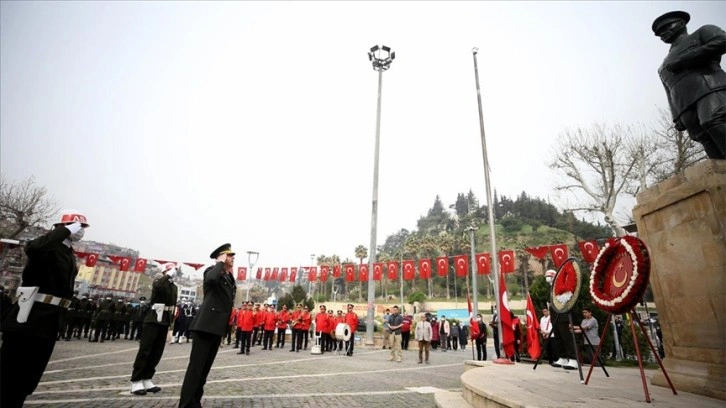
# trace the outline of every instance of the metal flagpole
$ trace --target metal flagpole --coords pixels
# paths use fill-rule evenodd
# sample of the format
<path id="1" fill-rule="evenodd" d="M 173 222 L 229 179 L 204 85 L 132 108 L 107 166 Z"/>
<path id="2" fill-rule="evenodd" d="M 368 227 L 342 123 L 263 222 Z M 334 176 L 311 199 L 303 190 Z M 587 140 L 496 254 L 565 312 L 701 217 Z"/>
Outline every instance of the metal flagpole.
<path id="1" fill-rule="evenodd" d="M 488 211 L 488 219 L 490 232 L 491 250 L 491 269 L 494 276 L 494 288 L 496 300 L 498 318 L 497 321 L 500 352 L 503 348 L 501 308 L 499 291 L 500 275 L 496 246 L 495 230 L 491 189 L 491 184 L 489 174 L 490 169 L 488 159 L 485 134 L 478 70 L 477 58 L 478 48 L 472 48 L 474 65 L 479 116 L 481 138 L 486 189 L 486 195 Z"/>

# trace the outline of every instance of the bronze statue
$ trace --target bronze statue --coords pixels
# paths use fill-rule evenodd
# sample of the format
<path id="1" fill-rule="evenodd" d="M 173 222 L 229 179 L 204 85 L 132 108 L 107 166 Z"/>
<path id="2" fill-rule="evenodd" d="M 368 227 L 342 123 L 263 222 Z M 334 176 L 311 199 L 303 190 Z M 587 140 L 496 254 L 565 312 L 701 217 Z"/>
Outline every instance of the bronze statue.
<path id="1" fill-rule="evenodd" d="M 726 74 L 720 66 L 721 57 L 726 51 L 726 32 L 714 25 L 705 25 L 691 34 L 687 33 L 686 26 L 690 19 L 690 15 L 683 11 L 673 11 L 662 15 L 653 22 L 652 31 L 664 42 L 671 45 L 670 51 L 657 71 L 665 88 L 675 127 L 679 131 L 687 130 L 690 137 L 702 144 L 708 157 L 714 159 L 726 159 Z"/>

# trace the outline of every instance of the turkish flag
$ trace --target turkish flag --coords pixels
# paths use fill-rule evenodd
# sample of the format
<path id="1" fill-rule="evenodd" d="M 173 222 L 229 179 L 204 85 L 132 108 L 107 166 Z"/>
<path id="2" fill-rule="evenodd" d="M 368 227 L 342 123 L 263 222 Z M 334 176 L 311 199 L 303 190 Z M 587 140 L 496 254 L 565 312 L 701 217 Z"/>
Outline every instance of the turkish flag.
<path id="1" fill-rule="evenodd" d="M 355 269 L 353 264 L 347 264 L 343 266 L 345 273 L 345 278 L 346 282 L 351 282 L 355 280 Z"/>
<path id="2" fill-rule="evenodd" d="M 568 248 L 566 244 L 560 244 L 556 245 L 552 245 L 549 247 L 555 267 L 558 268 L 561 266 L 568 257 Z"/>
<path id="3" fill-rule="evenodd" d="M 134 272 L 144 272 L 146 268 L 147 260 L 142 258 L 138 258 L 135 263 L 134 269 Z"/>
<path id="4" fill-rule="evenodd" d="M 169 261 L 164 260 L 154 259 L 154 261 L 162 265 L 169 263 L 170 263 L 174 264 L 175 268 L 177 266 L 177 262 Z M 118 261 L 113 261 L 115 262 L 117 262 Z M 111 259 L 113 260 L 113 258 Z"/>
<path id="5" fill-rule="evenodd" d="M 271 268 L 264 268 L 264 279 L 265 281 L 270 280 L 271 272 Z"/>
<path id="6" fill-rule="evenodd" d="M 373 276 L 373 280 L 376 281 L 380 281 L 382 278 L 383 268 L 383 264 L 381 263 L 374 263 Z"/>
<path id="7" fill-rule="evenodd" d="M 334 265 L 333 268 L 333 277 L 335 278 L 339 278 L 341 275 L 341 266 L 339 265 Z"/>
<path id="8" fill-rule="evenodd" d="M 247 268 L 245 267 L 238 267 L 237 278 L 237 280 L 246 280 L 247 270 Z"/>
<path id="9" fill-rule="evenodd" d="M 258 267 L 256 274 L 256 279 L 260 280 L 261 278 L 262 280 L 262 268 L 260 267 Z"/>
<path id="10" fill-rule="evenodd" d="M 443 277 L 447 276 L 449 269 L 449 260 L 448 256 L 443 256 L 445 257 L 438 257 L 436 258 L 437 272 L 438 276 Z"/>
<path id="11" fill-rule="evenodd" d="M 200 268 L 204 266 L 204 264 L 196 263 L 192 263 L 184 262 L 184 264 L 189 266 L 195 269 L 195 270 L 199 270 Z"/>
<path id="12" fill-rule="evenodd" d="M 308 281 L 313 282 L 316 280 L 317 271 L 317 267 L 313 266 L 308 268 Z"/>
<path id="13" fill-rule="evenodd" d="M 95 267 L 98 259 L 98 254 L 90 253 L 89 253 L 86 258 L 86 266 L 89 267 Z"/>
<path id="14" fill-rule="evenodd" d="M 121 257 L 120 264 L 120 271 L 128 271 L 130 266 L 131 260 L 131 258 L 129 257 Z"/>
<path id="15" fill-rule="evenodd" d="M 277 267 L 275 267 L 272 269 L 271 280 L 278 280 L 279 272 L 279 268 Z"/>
<path id="16" fill-rule="evenodd" d="M 491 270 L 491 261 L 489 253 L 481 253 L 479 254 L 475 254 L 475 259 L 477 266 L 477 274 L 481 275 L 485 275 L 490 274 Z"/>
<path id="17" fill-rule="evenodd" d="M 578 242 L 578 244 L 580 251 L 583 256 L 584 261 L 590 263 L 594 262 L 599 252 L 599 248 L 596 240 L 590 240 Z"/>
<path id="18" fill-rule="evenodd" d="M 455 268 L 456 276 L 459 277 L 466 277 L 468 272 L 468 258 L 464 255 L 460 255 L 453 258 Z"/>
<path id="19" fill-rule="evenodd" d="M 329 266 L 321 266 L 320 277 L 320 279 L 322 282 L 326 282 L 328 277 L 329 271 Z"/>
<path id="20" fill-rule="evenodd" d="M 282 267 L 284 268 L 281 268 L 280 276 L 280 280 L 281 282 L 285 282 L 287 280 L 288 276 L 288 268 L 286 267 Z"/>
<path id="21" fill-rule="evenodd" d="M 366 282 L 368 281 L 369 269 L 369 265 L 367 264 L 362 264 L 360 265 L 359 266 L 359 278 L 361 282 Z"/>
<path id="22" fill-rule="evenodd" d="M 121 256 L 108 255 L 108 258 L 111 259 L 112 263 L 120 263 L 120 262 L 123 257 Z"/>
<path id="23" fill-rule="evenodd" d="M 501 322 L 502 329 L 503 345 L 506 357 L 514 356 L 515 345 L 514 330 L 513 332 L 511 313 L 508 303 L 508 299 L 505 280 L 503 274 L 500 274 L 500 280 L 499 291 L 501 310 L 499 314 L 499 318 Z"/>
<path id="24" fill-rule="evenodd" d="M 511 273 L 515 272 L 515 255 L 514 250 L 505 250 L 498 252 L 498 256 L 500 265 L 500 271 L 503 273 Z"/>
<path id="25" fill-rule="evenodd" d="M 419 276 L 423 279 L 430 279 L 431 277 L 431 260 L 429 259 L 421 259 L 423 260 L 419 260 Z"/>
<path id="26" fill-rule="evenodd" d="M 394 261 L 390 261 L 392 262 L 388 262 L 386 266 L 387 270 L 387 279 L 392 281 L 398 279 L 398 263 Z"/>
<path id="27" fill-rule="evenodd" d="M 411 280 L 415 278 L 415 268 L 414 261 L 412 260 L 405 260 L 407 261 L 403 261 L 403 279 L 406 280 Z"/>
<path id="28" fill-rule="evenodd" d="M 290 282 L 295 282 L 297 278 L 297 267 L 291 267 L 290 278 Z"/>
<path id="29" fill-rule="evenodd" d="M 537 258 L 537 259 L 541 260 L 547 255 L 549 251 L 549 247 L 547 246 L 539 246 L 541 247 L 537 247 L 525 248 L 525 252 L 526 251 Z"/>
<path id="30" fill-rule="evenodd" d="M 538 359 L 541 353 L 541 349 L 539 339 L 539 323 L 535 309 L 530 295 L 528 293 L 527 298 L 526 323 L 527 333 L 528 353 L 532 359 Z"/>

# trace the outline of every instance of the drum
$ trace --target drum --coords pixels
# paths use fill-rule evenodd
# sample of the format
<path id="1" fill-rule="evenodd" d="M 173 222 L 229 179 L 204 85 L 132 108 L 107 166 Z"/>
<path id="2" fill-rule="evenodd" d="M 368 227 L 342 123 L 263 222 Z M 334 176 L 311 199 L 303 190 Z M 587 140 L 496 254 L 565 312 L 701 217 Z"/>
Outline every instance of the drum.
<path id="1" fill-rule="evenodd" d="M 349 325 L 345 323 L 339 323 L 336 327 L 335 334 L 335 338 L 338 340 L 349 341 L 351 337 L 351 330 Z"/>

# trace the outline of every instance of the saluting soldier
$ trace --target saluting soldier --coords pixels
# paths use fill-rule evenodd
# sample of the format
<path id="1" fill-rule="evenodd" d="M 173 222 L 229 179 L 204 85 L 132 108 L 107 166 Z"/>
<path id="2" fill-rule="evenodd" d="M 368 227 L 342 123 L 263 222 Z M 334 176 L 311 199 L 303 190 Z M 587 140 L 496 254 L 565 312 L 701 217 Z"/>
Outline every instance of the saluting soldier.
<path id="1" fill-rule="evenodd" d="M 131 393 L 137 395 L 144 395 L 148 392 L 156 393 L 162 389 L 151 381 L 165 348 L 167 333 L 172 320 L 172 314 L 174 310 L 177 298 L 177 287 L 172 280 L 175 268 L 166 268 L 155 280 L 152 285 L 152 292 L 150 300 L 152 310 L 144 317 L 144 325 L 137 355 L 135 360 L 131 377 Z"/>
<path id="2" fill-rule="evenodd" d="M 71 246 L 73 242 L 80 241 L 84 235 L 85 228 L 89 226 L 85 216 L 76 211 L 69 210 L 62 213 L 60 220 L 51 231 L 27 243 L 25 250 L 27 262 L 22 273 L 22 286 L 17 288 L 18 300 L 10 309 L 2 321 L 3 339 L 0 349 L 0 405 L 4 408 L 20 408 L 28 396 L 34 392 L 51 357 L 59 330 L 59 318 L 61 310 L 68 307 L 73 291 L 74 280 L 78 272 L 75 255 Z"/>

